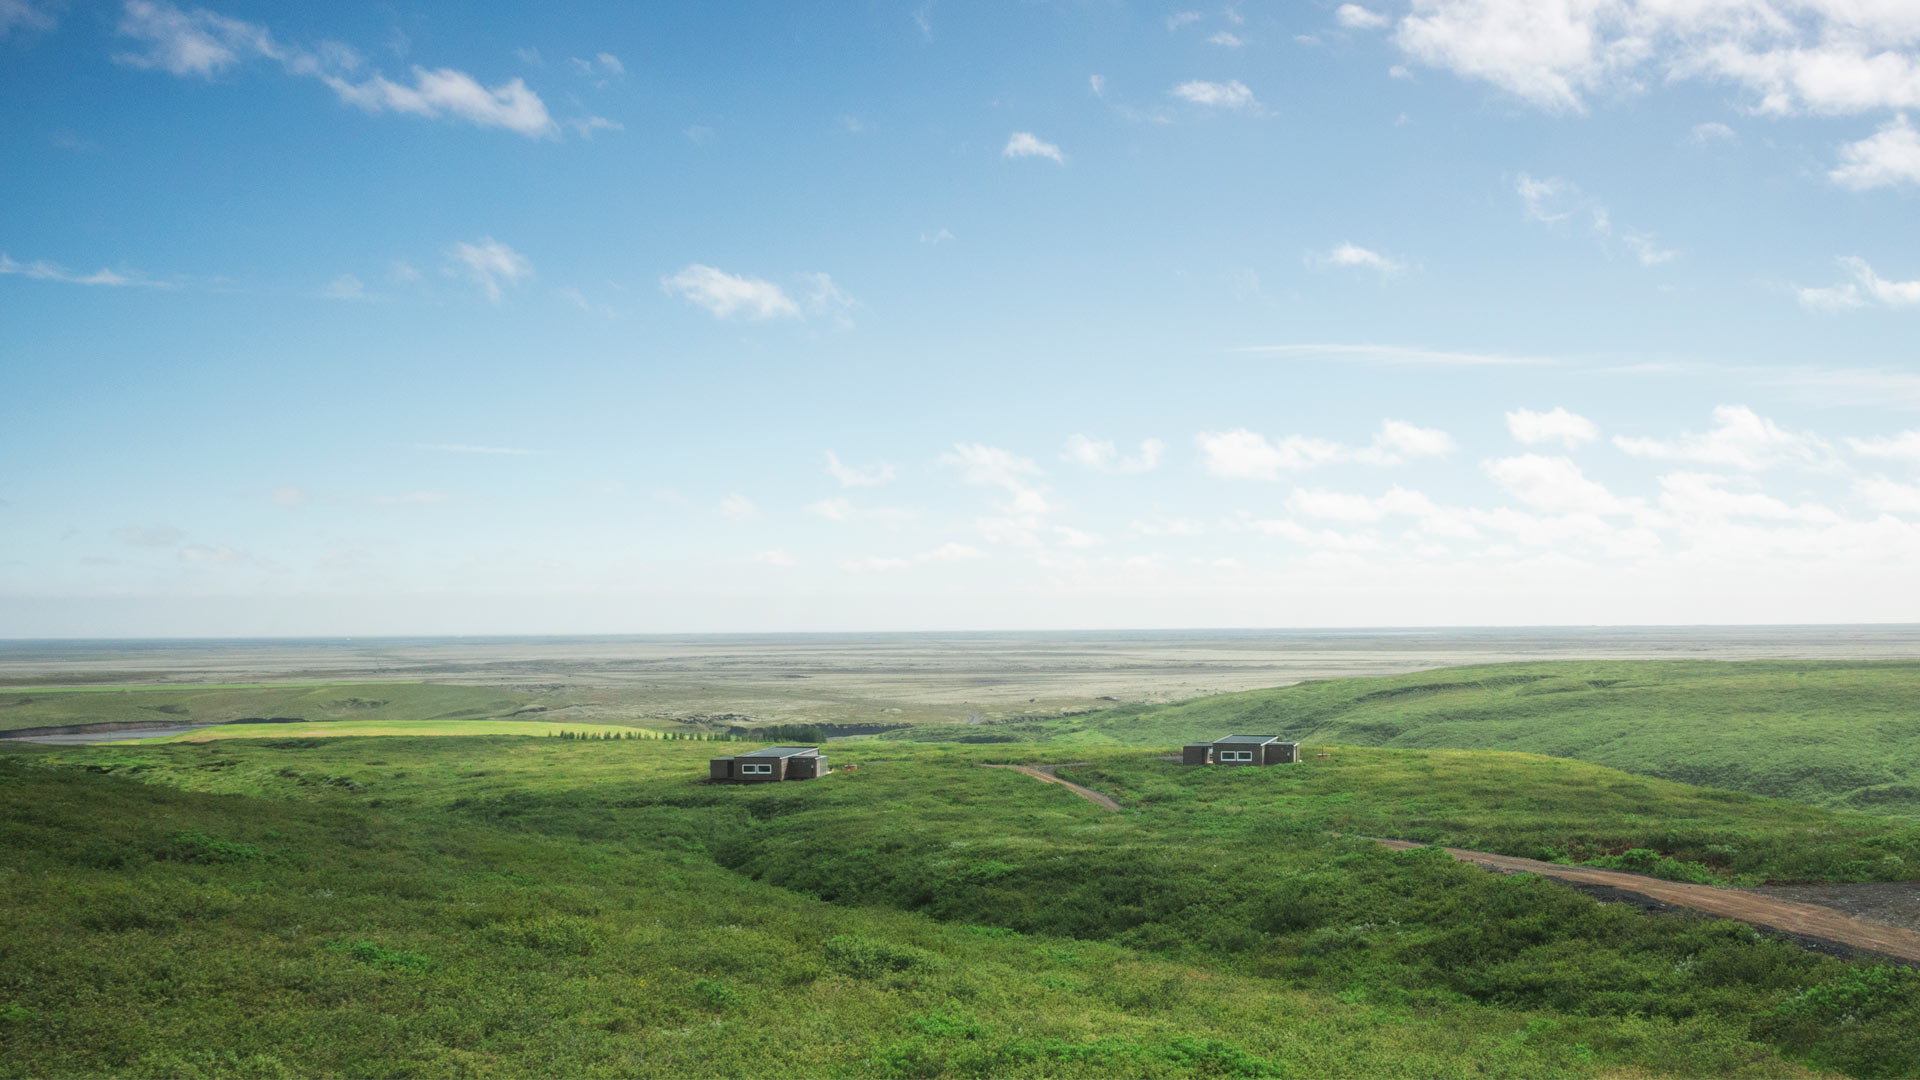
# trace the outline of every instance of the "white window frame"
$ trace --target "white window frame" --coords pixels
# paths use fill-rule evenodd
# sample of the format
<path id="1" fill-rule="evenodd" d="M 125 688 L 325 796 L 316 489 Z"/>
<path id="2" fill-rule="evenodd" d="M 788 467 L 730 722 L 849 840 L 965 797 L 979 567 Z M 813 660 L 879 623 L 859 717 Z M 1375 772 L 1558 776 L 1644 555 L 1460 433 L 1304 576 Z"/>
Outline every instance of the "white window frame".
<path id="1" fill-rule="evenodd" d="M 1220 754 L 1220 760 L 1224 762 L 1252 762 L 1254 758 L 1254 752 L 1250 750 L 1223 750 Z"/>
<path id="2" fill-rule="evenodd" d="M 771 775 L 773 771 L 773 763 L 741 763 L 740 770 L 743 775 Z"/>

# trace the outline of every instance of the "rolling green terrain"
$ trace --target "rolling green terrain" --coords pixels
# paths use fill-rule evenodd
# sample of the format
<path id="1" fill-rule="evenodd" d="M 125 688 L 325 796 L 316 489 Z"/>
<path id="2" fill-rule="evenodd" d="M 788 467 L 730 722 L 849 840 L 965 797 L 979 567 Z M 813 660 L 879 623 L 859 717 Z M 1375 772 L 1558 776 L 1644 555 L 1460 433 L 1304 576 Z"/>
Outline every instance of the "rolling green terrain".
<path id="1" fill-rule="evenodd" d="M 1492 876 L 1429 851 L 1394 853 L 1341 833 L 1363 831 L 1576 855 L 1611 848 L 1657 848 L 1728 875 L 1875 877 L 1920 857 L 1920 838 L 1903 822 L 1710 791 L 1534 756 L 1355 749 L 1293 768 L 1183 770 L 1149 749 L 1023 746 L 1021 760 L 1086 759 L 1072 775 L 1120 797 L 1129 809 L 1112 814 L 1029 777 L 977 767 L 1010 749 L 869 741 L 833 746 L 834 763 L 861 766 L 812 783 L 725 788 L 698 782 L 713 746 L 686 741 L 385 737 L 8 749 L 0 771 L 0 1075 L 267 1076 L 315 1075 L 1242 1076 L 1408 1075 L 1645 1076 L 1911 1075 L 1920 1068 L 1920 977 L 1906 970 L 1821 957 L 1731 923 L 1641 914 L 1530 876 Z"/>
<path id="2" fill-rule="evenodd" d="M 1515 750 L 1578 759 L 1645 775 L 1884 814 L 1920 816 L 1920 662 L 1797 662 L 1621 661 L 1512 664 L 1444 669 L 1376 679 L 1331 680 L 1204 698 L 1168 706 L 1119 708 L 1090 715 L 979 726 L 972 737 L 997 740 L 1058 739 L 1093 744 L 1168 745 L 1233 733 L 1270 733 L 1314 743 L 1400 747 Z M 952 734 L 923 726 L 901 735 L 937 741 Z"/>

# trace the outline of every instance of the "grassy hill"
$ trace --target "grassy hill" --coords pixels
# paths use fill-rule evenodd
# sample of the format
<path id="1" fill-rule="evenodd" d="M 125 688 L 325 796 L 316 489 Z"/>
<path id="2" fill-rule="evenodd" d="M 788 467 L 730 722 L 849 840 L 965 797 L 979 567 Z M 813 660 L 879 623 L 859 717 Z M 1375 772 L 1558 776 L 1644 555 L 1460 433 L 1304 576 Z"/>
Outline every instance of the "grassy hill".
<path id="1" fill-rule="evenodd" d="M 1392 677 L 1311 682 L 1280 689 L 1229 694 L 1160 707 L 1126 708 L 1062 719 L 982 726 L 969 734 L 986 739 L 1059 739 L 1090 744 L 1167 745 L 1236 732 L 1275 733 L 1313 743 L 1414 748 L 1500 749 L 1579 759 L 1649 776 L 1887 814 L 1920 816 L 1920 662 L 1782 662 L 1620 661 L 1528 663 L 1442 669 Z M 939 740 L 942 731 L 922 727 L 910 735 Z"/>
<path id="2" fill-rule="evenodd" d="M 1411 1075 L 1630 1076 L 1910 1075 L 1920 1068 L 1920 976 L 1820 957 L 1726 922 L 1645 916 L 1537 878 L 1491 876 L 1426 851 L 1394 853 L 1332 831 L 1367 830 L 1523 846 L 1660 845 L 1679 830 L 1743 850 L 1723 868 L 1763 875 L 1837 873 L 1920 856 L 1913 829 L 1897 821 L 1711 792 L 1542 757 L 1361 750 L 1291 769 L 1183 770 L 1142 749 L 1047 747 L 1089 761 L 1077 775 L 1123 797 L 1130 809 L 1114 815 L 1024 776 L 977 767 L 1005 751 L 879 742 L 835 745 L 835 760 L 862 766 L 815 783 L 723 788 L 699 783 L 710 745 L 652 740 L 388 737 L 11 750 L 0 770 L 0 1075 L 263 1076 L 311 1075 L 1248 1076 Z"/>

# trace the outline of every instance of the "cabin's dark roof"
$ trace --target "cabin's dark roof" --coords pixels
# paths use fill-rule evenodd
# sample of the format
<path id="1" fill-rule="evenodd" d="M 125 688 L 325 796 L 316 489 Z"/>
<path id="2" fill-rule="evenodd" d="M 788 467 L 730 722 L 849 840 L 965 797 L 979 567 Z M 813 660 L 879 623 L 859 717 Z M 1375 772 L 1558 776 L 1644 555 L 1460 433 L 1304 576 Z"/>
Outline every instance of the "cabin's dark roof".
<path id="1" fill-rule="evenodd" d="M 1213 741 L 1214 745 L 1231 744 L 1259 745 L 1279 741 L 1279 735 L 1231 735 Z"/>
<path id="2" fill-rule="evenodd" d="M 811 746 L 804 747 L 772 747 L 736 756 L 740 758 L 785 758 L 817 754 L 819 747 Z"/>

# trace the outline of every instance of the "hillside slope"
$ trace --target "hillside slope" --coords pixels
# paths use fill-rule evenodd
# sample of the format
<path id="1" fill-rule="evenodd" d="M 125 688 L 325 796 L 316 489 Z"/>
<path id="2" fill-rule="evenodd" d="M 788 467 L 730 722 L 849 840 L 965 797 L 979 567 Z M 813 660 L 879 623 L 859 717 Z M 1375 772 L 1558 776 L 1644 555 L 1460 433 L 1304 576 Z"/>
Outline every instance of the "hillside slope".
<path id="1" fill-rule="evenodd" d="M 1167 745 L 1235 732 L 1274 733 L 1315 744 L 1417 748 L 1500 749 L 1574 758 L 1644 775 L 1884 814 L 1920 817 L 1920 663 L 1900 661 L 1844 663 L 1792 662 L 1623 661 L 1513 664 L 1441 669 L 1393 677 L 1326 681 L 1205 698 L 1169 706 L 1119 709 L 1085 716 L 982 728 L 974 737 L 1019 739 L 1056 737 L 1078 742 Z M 938 738 L 940 733 L 919 728 L 918 737 Z"/>

